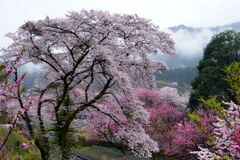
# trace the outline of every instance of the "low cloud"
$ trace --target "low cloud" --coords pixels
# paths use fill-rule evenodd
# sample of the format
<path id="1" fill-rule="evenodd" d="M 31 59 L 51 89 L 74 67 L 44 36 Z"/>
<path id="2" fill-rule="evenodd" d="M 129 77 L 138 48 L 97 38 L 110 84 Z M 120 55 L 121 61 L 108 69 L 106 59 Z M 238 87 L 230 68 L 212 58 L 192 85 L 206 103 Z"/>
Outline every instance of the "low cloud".
<path id="1" fill-rule="evenodd" d="M 203 50 L 210 40 L 213 35 L 216 34 L 215 32 L 207 28 L 202 28 L 204 29 L 194 30 L 181 29 L 175 32 L 172 31 L 168 29 L 166 32 L 170 33 L 172 37 L 175 42 L 175 45 L 177 53 L 179 56 L 183 56 L 186 58 L 191 59 L 197 56 L 197 57 L 202 56 L 203 52 Z"/>
<path id="2" fill-rule="evenodd" d="M 31 63 L 28 63 L 24 65 L 20 68 L 21 72 L 26 72 L 30 74 L 34 73 L 38 72 L 36 73 L 40 73 L 42 71 L 42 67 L 39 65 L 34 64 L 30 62 Z"/>
<path id="3" fill-rule="evenodd" d="M 175 45 L 177 56 L 173 57 L 167 56 L 162 54 L 156 55 L 153 56 L 154 59 L 158 59 L 163 60 L 168 64 L 170 68 L 188 67 L 197 66 L 200 59 L 202 58 L 204 49 L 206 46 L 210 41 L 212 36 L 218 33 L 208 28 L 188 28 L 186 27 L 182 29 L 178 29 L 175 31 L 169 29 L 163 30 L 166 32 L 170 34 L 175 43 Z"/>

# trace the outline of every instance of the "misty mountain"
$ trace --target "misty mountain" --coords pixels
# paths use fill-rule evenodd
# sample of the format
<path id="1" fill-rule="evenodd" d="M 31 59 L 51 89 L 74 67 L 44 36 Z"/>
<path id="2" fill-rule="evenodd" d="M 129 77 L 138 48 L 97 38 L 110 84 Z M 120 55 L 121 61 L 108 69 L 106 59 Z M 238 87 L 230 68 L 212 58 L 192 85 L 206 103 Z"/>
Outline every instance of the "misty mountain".
<path id="1" fill-rule="evenodd" d="M 171 27 L 168 28 L 168 29 L 174 32 L 178 32 L 180 30 L 185 30 L 191 32 L 195 32 L 198 31 L 199 32 L 203 29 L 201 28 L 197 28 L 185 26 L 185 25 L 182 24 L 177 26 Z"/>
<path id="2" fill-rule="evenodd" d="M 220 32 L 231 29 L 239 32 L 240 30 L 240 21 L 235 23 L 227 24 L 222 26 L 208 27 L 191 27 L 183 25 L 173 26 L 175 27 L 170 27 L 164 31 L 169 33 L 175 42 L 176 51 L 178 55 L 174 57 L 170 57 L 166 55 L 157 55 L 153 56 L 155 60 L 156 59 L 160 59 L 164 61 L 168 64 L 170 68 L 192 67 L 193 67 L 197 66 L 199 61 L 202 59 L 204 49 L 211 39 L 211 37 Z"/>
<path id="3" fill-rule="evenodd" d="M 220 32 L 226 30 L 230 30 L 228 29 L 234 30 L 238 32 L 240 31 L 240 21 L 238 22 L 236 22 L 229 24 L 221 26 L 210 27 L 206 27 L 209 29 L 214 32 Z M 186 26 L 181 24 L 181 25 L 176 26 L 172 27 L 169 27 L 168 29 L 174 32 L 178 32 L 180 30 L 186 30 L 190 32 L 199 32 L 204 31 L 202 30 L 207 28 L 205 27 L 195 27 L 197 28 Z"/>
<path id="4" fill-rule="evenodd" d="M 234 22 L 236 23 L 232 23 L 227 25 L 214 27 L 210 27 L 211 30 L 215 31 L 220 32 L 224 30 L 234 30 L 238 32 L 240 32 L 240 22 Z"/>

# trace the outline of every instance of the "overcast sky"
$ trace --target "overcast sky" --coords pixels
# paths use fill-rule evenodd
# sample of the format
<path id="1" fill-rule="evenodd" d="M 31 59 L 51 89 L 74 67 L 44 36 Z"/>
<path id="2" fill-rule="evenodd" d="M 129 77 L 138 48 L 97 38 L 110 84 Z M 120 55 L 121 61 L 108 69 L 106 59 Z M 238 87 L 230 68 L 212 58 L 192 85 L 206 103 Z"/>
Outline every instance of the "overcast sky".
<path id="1" fill-rule="evenodd" d="M 87 9 L 106 10 L 112 13 L 118 13 L 137 14 L 142 17 L 152 19 L 152 22 L 160 26 L 160 28 L 165 28 L 182 24 L 195 27 L 208 26 L 214 26 L 226 24 L 238 21 L 240 21 L 240 0 L 0 0 L 0 19 L 1 23 L 0 30 L 0 48 L 7 46 L 11 41 L 3 37 L 7 33 L 16 31 L 18 27 L 28 20 L 35 20 L 42 19 L 48 16 L 53 18 L 58 17 L 63 17 L 69 11 L 75 11 L 83 9 Z"/>
<path id="2" fill-rule="evenodd" d="M 37 20 L 46 16 L 55 17 L 61 17 L 65 15 L 69 11 L 73 10 L 90 9 L 107 10 L 113 13 L 115 12 L 122 13 L 136 13 L 141 16 L 152 19 L 156 23 L 161 26 L 167 27 L 180 24 L 184 24 L 194 26 L 200 26 L 219 25 L 239 20 L 240 14 L 240 10 L 239 8 L 240 4 L 240 0 L 0 0 L 0 19 L 2 23 L 6 26 L 11 27 L 22 24 L 25 20 L 33 19 Z"/>

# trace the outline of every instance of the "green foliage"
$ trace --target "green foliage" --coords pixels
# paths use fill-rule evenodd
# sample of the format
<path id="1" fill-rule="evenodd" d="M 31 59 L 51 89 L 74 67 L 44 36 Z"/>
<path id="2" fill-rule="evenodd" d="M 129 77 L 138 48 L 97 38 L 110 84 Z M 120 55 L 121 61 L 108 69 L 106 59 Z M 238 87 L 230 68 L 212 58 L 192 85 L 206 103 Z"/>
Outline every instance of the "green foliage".
<path id="1" fill-rule="evenodd" d="M 5 72 L 4 67 L 4 63 L 0 62 L 0 83 L 1 83 L 5 80 L 7 80 L 5 79 L 9 77 L 8 76 Z"/>
<path id="2" fill-rule="evenodd" d="M 201 121 L 201 117 L 199 116 L 200 115 L 195 112 L 190 113 L 190 112 L 187 114 L 189 118 L 190 118 L 196 122 L 197 122 Z"/>
<path id="3" fill-rule="evenodd" d="M 19 88 L 19 92 L 26 92 L 28 88 L 27 88 L 24 86 L 20 86 Z"/>
<path id="4" fill-rule="evenodd" d="M 61 84 L 58 82 L 52 82 L 54 83 L 50 83 L 47 87 L 47 89 L 54 89 L 58 88 Z"/>
<path id="5" fill-rule="evenodd" d="M 56 122 L 58 121 L 54 121 L 51 128 L 48 128 L 48 131 L 51 131 L 53 138 L 51 142 L 51 143 L 54 147 L 55 144 L 56 146 L 61 145 L 61 141 L 60 140 L 63 133 L 64 132 L 65 132 L 59 125 L 60 124 Z M 72 113 L 72 111 L 67 107 L 70 107 L 73 102 L 72 101 L 69 97 L 65 99 L 63 103 L 64 103 L 65 108 L 64 110 L 60 110 L 58 116 L 59 114 L 59 122 L 62 122 L 62 124 L 67 120 Z M 66 132 L 66 136 L 67 141 L 66 148 L 69 149 L 75 147 L 77 147 L 76 139 L 72 138 L 74 137 L 73 134 L 78 134 L 78 130 L 74 128 L 70 127 L 69 128 Z"/>
<path id="6" fill-rule="evenodd" d="M 236 100 L 235 103 L 239 103 L 240 91 L 240 62 L 235 62 L 230 65 L 225 67 L 225 69 L 222 69 L 226 74 L 227 75 L 225 79 L 227 83 L 231 84 L 228 90 L 232 92 L 231 93 L 235 99 Z M 222 119 L 225 120 L 228 125 L 231 125 L 228 120 L 228 118 L 224 111 L 225 105 L 224 107 L 223 103 L 218 102 L 218 100 L 216 96 L 212 97 L 210 97 L 210 98 L 206 100 L 202 97 L 199 99 L 198 100 L 205 108 L 212 111 Z M 201 119 L 200 115 L 195 112 L 190 112 L 192 113 L 188 113 L 188 117 L 194 120 L 195 124 L 197 124 L 197 127 L 201 127 L 200 125 Z"/>
<path id="7" fill-rule="evenodd" d="M 197 75 L 197 69 L 194 67 L 195 68 L 189 67 L 185 68 L 181 68 L 173 69 L 166 71 L 165 72 L 161 74 L 159 73 L 155 73 L 156 79 L 160 81 L 158 81 L 158 86 L 162 87 L 169 86 L 169 84 L 163 82 L 177 82 L 178 84 L 177 88 L 181 91 L 183 90 L 183 91 L 187 89 L 191 82 Z"/>
<path id="8" fill-rule="evenodd" d="M 224 70 L 227 74 L 227 78 L 225 80 L 230 84 L 231 88 L 229 90 L 234 98 L 235 103 L 239 103 L 240 101 L 240 63 L 238 62 L 234 62 L 236 63 L 233 63 L 225 69 Z"/>
<path id="9" fill-rule="evenodd" d="M 228 88 L 230 88 L 226 80 L 223 80 L 227 78 L 227 73 L 223 70 L 225 66 L 227 66 L 234 62 L 239 62 L 240 60 L 239 52 L 240 48 L 240 33 L 230 30 L 218 34 L 214 36 L 210 42 L 206 47 L 204 51 L 203 59 L 199 63 L 198 67 L 199 75 L 192 82 L 192 86 L 193 90 L 190 97 L 189 104 L 190 109 L 193 110 L 201 103 L 197 100 L 201 97 L 206 99 L 212 96 L 217 96 L 217 100 L 222 101 L 222 100 L 229 101 L 233 99 Z"/>
<path id="10" fill-rule="evenodd" d="M 204 132 L 206 131 L 205 128 L 202 127 L 202 123 L 204 122 L 203 119 L 199 114 L 195 112 L 193 112 L 189 113 L 191 112 L 187 113 L 187 116 L 191 119 L 192 119 L 195 124 L 195 125 L 198 129 L 199 131 Z"/>
<path id="11" fill-rule="evenodd" d="M 222 107 L 222 103 L 217 102 L 216 97 L 211 97 L 211 98 L 206 100 L 202 98 L 199 99 L 200 102 L 202 102 L 205 108 L 213 110 L 214 112 L 215 113 L 221 116 L 222 118 L 224 115 L 223 111 L 224 107 Z"/>

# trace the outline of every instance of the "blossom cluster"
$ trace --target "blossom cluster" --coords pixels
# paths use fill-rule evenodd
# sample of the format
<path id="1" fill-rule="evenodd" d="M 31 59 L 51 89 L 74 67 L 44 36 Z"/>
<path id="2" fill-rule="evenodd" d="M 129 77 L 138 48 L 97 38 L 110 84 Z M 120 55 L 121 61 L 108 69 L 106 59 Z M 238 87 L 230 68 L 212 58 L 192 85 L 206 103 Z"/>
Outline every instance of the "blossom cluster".
<path id="1" fill-rule="evenodd" d="M 199 158 L 199 159 L 204 160 L 208 158 L 211 159 L 219 159 L 224 157 L 225 159 L 229 158 L 234 159 L 240 159 L 240 145 L 239 141 L 240 135 L 239 137 L 240 125 L 240 106 L 232 102 L 228 103 L 229 102 L 223 102 L 224 104 L 229 106 L 229 108 L 223 110 L 224 116 L 228 118 L 217 118 L 217 122 L 213 125 L 215 126 L 214 133 L 214 144 L 215 144 L 213 149 L 207 149 L 199 147 L 200 151 L 194 151 L 190 153 L 197 154 Z"/>

